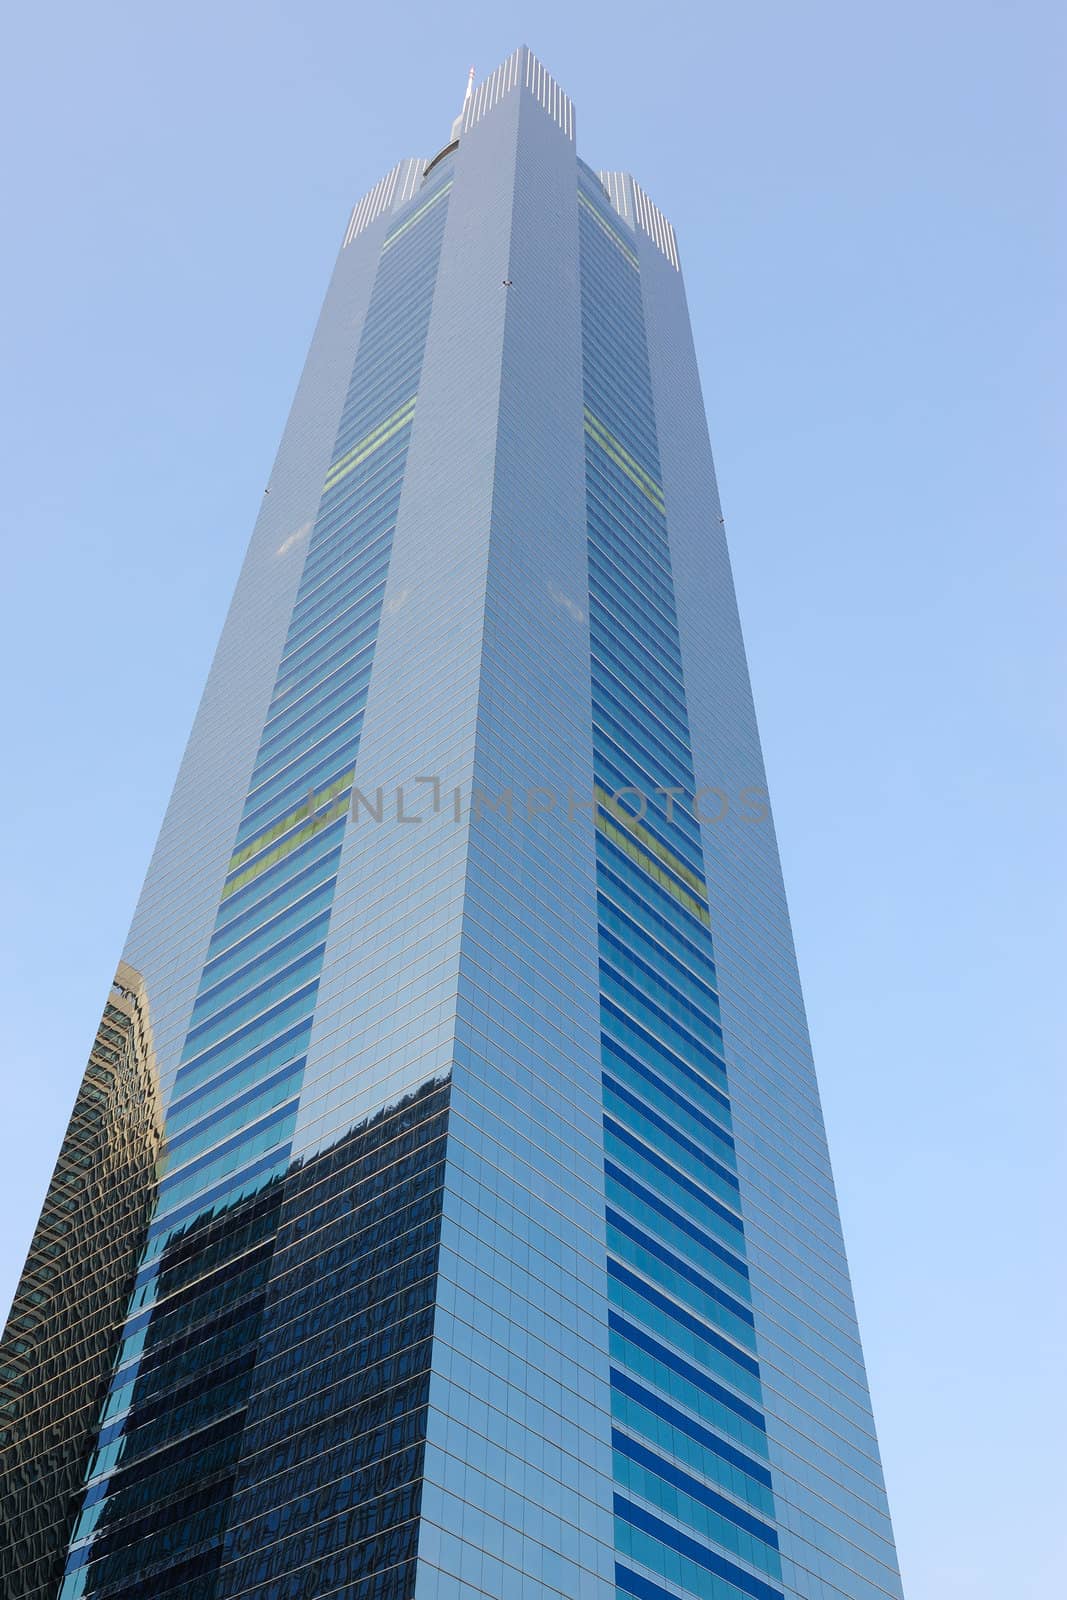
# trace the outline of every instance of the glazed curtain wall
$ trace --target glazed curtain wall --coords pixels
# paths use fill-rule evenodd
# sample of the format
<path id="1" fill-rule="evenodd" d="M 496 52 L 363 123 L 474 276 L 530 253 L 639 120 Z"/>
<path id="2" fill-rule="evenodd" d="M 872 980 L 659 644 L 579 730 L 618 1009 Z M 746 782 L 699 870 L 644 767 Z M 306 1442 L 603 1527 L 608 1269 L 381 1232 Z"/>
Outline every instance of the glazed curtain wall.
<path id="1" fill-rule="evenodd" d="M 167 1158 L 63 1588 L 63 1600 L 131 1594 L 150 1577 L 155 1593 L 179 1592 L 185 1600 L 214 1596 L 244 1424 L 266 1309 L 278 1303 L 269 1285 L 305 1063 L 416 399 L 452 178 L 442 167 L 385 234 L 374 286 L 261 740 L 167 1114 Z"/>
<path id="2" fill-rule="evenodd" d="M 653 1600 L 666 1595 L 658 1576 L 693 1594 L 773 1600 L 781 1573 L 726 1075 L 700 833 L 691 806 L 695 793 L 637 258 L 596 177 L 583 168 L 579 196 L 594 750 L 608 1270 L 618 1593 Z"/>

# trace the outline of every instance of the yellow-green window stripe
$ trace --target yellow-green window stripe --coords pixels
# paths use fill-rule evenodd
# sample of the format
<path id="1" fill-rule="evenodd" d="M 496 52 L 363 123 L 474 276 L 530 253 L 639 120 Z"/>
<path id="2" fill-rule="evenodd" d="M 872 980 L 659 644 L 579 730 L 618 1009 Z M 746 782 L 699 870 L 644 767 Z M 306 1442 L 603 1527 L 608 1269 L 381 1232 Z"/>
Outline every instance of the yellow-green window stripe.
<path id="1" fill-rule="evenodd" d="M 412 419 L 417 398 L 413 396 L 355 445 L 331 467 L 324 484 L 324 492 L 330 490 L 345 476 L 368 457 Z"/>
<path id="2" fill-rule="evenodd" d="M 639 847 L 629 834 L 607 819 L 602 812 L 597 812 L 596 827 L 649 877 L 668 893 L 691 915 L 705 926 L 710 925 L 710 915 L 707 907 L 675 881 L 651 856 Z"/>
<path id="3" fill-rule="evenodd" d="M 433 197 L 427 201 L 398 227 L 394 232 L 388 234 L 382 245 L 382 253 L 389 249 L 393 244 L 450 190 L 453 180 L 449 179 Z"/>
<path id="4" fill-rule="evenodd" d="M 345 815 L 350 798 L 347 793 L 339 796 L 326 810 L 316 813 L 306 825 L 288 836 L 274 848 L 254 861 L 225 884 L 220 898 L 224 901 L 232 894 L 284 859 L 297 848 L 311 839 L 316 833 Z"/>
<path id="5" fill-rule="evenodd" d="M 317 792 L 310 792 L 307 798 L 285 816 L 254 837 L 232 855 L 227 868 L 227 876 L 299 823 L 302 818 L 314 815 L 352 783 L 354 772 L 348 771 Z"/>
<path id="6" fill-rule="evenodd" d="M 665 511 L 665 502 L 661 486 L 646 471 L 594 414 L 586 406 L 585 411 L 585 431 L 642 492 L 659 511 Z"/>
<path id="7" fill-rule="evenodd" d="M 614 820 L 632 834 L 649 853 L 656 857 L 675 875 L 705 899 L 707 893 L 705 881 L 662 843 L 636 818 L 632 816 L 607 793 L 599 784 L 594 789 L 595 800 Z"/>

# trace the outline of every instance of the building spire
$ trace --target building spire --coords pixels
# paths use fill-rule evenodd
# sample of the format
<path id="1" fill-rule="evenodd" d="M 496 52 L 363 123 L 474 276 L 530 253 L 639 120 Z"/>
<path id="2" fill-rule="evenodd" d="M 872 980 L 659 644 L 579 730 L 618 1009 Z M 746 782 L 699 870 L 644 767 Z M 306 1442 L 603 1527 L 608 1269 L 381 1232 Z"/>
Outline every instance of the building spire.
<path id="1" fill-rule="evenodd" d="M 462 130 L 463 119 L 467 104 L 471 99 L 473 92 L 475 73 L 475 68 L 472 64 L 469 70 L 465 94 L 460 110 L 452 125 L 450 137 L 450 143 L 458 139 Z"/>

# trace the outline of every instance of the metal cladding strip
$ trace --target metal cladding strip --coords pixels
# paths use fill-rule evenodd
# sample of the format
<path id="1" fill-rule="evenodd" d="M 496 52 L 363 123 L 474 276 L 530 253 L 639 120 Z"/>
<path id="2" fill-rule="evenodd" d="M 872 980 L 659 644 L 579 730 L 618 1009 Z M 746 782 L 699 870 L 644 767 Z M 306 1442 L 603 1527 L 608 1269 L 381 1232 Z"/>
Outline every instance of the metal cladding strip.
<path id="1" fill-rule="evenodd" d="M 647 235 L 676 270 L 680 270 L 675 232 L 672 225 L 634 178 L 629 173 L 613 171 L 600 171 L 598 175 L 616 212 L 634 228 L 639 228 Z"/>
<path id="2" fill-rule="evenodd" d="M 464 112 L 463 133 L 467 133 L 508 93 L 518 84 L 520 60 L 526 47 L 520 47 L 485 80 L 476 89 L 466 104 Z"/>
<path id="3" fill-rule="evenodd" d="M 630 193 L 630 181 L 628 173 L 613 171 L 600 171 L 598 175 L 614 208 L 623 219 L 632 226 L 634 222 Z"/>
<path id="4" fill-rule="evenodd" d="M 679 266 L 675 234 L 671 224 L 634 178 L 633 183 L 635 207 L 640 225 L 677 271 Z"/>
<path id="5" fill-rule="evenodd" d="M 358 235 L 384 212 L 414 197 L 426 162 L 421 158 L 404 158 L 358 201 L 353 210 L 344 239 L 342 248 L 347 248 Z"/>
<path id="6" fill-rule="evenodd" d="M 539 61 L 526 46 L 521 46 L 474 91 L 464 110 L 463 133 L 469 132 L 489 111 L 522 82 L 569 139 L 574 140 L 574 112 L 572 102 Z"/>
<path id="7" fill-rule="evenodd" d="M 574 139 L 574 118 L 572 102 L 536 57 L 526 51 L 526 84 L 542 106 L 547 110 L 568 138 Z"/>

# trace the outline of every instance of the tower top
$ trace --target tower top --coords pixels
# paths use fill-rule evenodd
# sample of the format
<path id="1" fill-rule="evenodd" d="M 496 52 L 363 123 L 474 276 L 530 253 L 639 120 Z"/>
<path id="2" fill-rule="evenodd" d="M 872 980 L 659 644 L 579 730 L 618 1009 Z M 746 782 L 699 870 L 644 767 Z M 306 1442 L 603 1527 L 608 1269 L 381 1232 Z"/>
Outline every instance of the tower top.
<path id="1" fill-rule="evenodd" d="M 469 69 L 465 93 L 460 110 L 453 122 L 450 135 L 450 142 L 457 140 L 461 134 L 464 113 L 473 93 L 475 74 L 475 68 L 472 64 Z"/>

